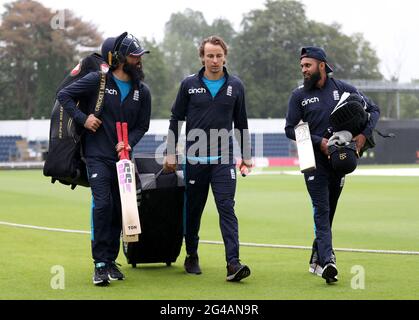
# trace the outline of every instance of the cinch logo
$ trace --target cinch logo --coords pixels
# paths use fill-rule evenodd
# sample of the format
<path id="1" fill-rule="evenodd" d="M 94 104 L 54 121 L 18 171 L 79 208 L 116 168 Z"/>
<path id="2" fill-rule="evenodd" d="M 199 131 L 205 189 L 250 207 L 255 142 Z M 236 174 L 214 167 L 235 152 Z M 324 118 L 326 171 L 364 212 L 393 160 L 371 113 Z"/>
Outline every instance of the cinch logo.
<path id="1" fill-rule="evenodd" d="M 118 95 L 118 93 L 116 89 L 107 89 L 106 87 L 105 91 L 107 94 L 114 95 Z"/>
<path id="2" fill-rule="evenodd" d="M 309 104 L 315 103 L 320 101 L 318 97 L 314 97 L 312 98 L 303 100 L 301 104 L 303 107 Z"/>
<path id="3" fill-rule="evenodd" d="M 202 88 L 192 88 L 188 90 L 188 92 L 190 95 L 195 94 L 199 94 L 206 93 L 206 89 L 201 87 Z"/>

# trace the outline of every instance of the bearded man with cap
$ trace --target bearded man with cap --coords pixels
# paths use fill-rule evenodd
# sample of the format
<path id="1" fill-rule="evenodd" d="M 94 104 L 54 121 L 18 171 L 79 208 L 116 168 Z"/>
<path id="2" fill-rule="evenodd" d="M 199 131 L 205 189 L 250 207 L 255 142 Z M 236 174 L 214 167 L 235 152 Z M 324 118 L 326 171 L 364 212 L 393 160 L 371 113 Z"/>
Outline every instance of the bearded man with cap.
<path id="1" fill-rule="evenodd" d="M 378 120 L 380 112 L 378 106 L 354 87 L 346 82 L 335 79 L 329 75 L 334 71 L 327 62 L 325 51 L 319 47 L 310 46 L 302 48 L 300 55 L 300 65 L 305 83 L 293 91 L 289 99 L 285 130 L 288 138 L 295 141 L 295 133 L 294 128 L 301 121 L 308 123 L 314 150 L 316 165 L 316 170 L 304 174 L 305 182 L 313 205 L 315 237 L 309 264 L 309 272 L 323 277 L 328 284 L 337 281 L 338 272 L 332 242 L 332 224 L 338 201 L 345 182 L 345 174 L 353 170 L 353 152 L 358 153 L 364 146 L 367 138 L 371 137 Z M 330 116 L 343 95 L 347 93 L 358 96 L 363 102 L 363 107 L 368 115 L 366 123 L 360 132 L 350 133 L 350 139 L 341 146 L 347 148 L 349 157 L 343 156 L 340 151 L 332 157 L 334 162 L 330 161 L 329 149 L 334 151 L 332 143 L 328 141 L 337 130 L 331 125 Z M 338 141 L 345 134 L 334 136 L 334 141 Z M 351 161 L 342 165 L 337 161 L 341 160 Z"/>
<path id="2" fill-rule="evenodd" d="M 110 67 L 110 71 L 106 74 L 106 81 L 104 101 L 100 119 L 93 115 L 101 76 L 100 72 L 91 72 L 84 77 L 61 90 L 58 94 L 58 99 L 68 114 L 80 125 L 86 128 L 83 140 L 83 152 L 86 160 L 87 168 L 93 199 L 91 223 L 92 233 L 92 254 L 94 265 L 93 284 L 98 285 L 108 285 L 110 280 L 123 280 L 124 276 L 117 266 L 116 261 L 119 252 L 122 223 L 121 204 L 115 163 L 119 160 L 119 155 L 124 149 L 130 151 L 140 140 L 149 129 L 151 106 L 151 97 L 149 89 L 143 82 L 144 76 L 142 69 L 142 55 L 150 52 L 142 48 L 137 38 L 125 32 L 118 37 L 106 39 L 102 48 L 102 56 Z M 128 146 L 118 142 L 115 122 L 128 122 L 128 133 L 129 137 Z M 75 104 L 82 97 L 89 99 L 88 112 L 84 114 Z"/>

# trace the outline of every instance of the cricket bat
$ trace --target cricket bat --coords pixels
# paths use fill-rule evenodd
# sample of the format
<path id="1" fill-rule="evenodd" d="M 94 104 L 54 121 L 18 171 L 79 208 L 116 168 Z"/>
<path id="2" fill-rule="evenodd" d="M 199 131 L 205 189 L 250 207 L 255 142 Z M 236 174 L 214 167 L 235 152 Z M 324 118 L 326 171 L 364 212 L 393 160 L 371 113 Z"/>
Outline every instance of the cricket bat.
<path id="1" fill-rule="evenodd" d="M 295 134 L 298 154 L 300 169 L 302 173 L 310 172 L 316 169 L 316 165 L 315 160 L 313 147 L 310 132 L 309 127 L 307 122 L 300 122 L 295 128 Z"/>
<path id="2" fill-rule="evenodd" d="M 136 186 L 135 177 L 135 170 L 134 165 L 129 158 L 129 152 L 125 149 L 121 152 L 120 159 L 116 164 L 121 203 L 123 242 L 134 242 L 138 241 L 138 236 L 141 232 L 141 229 L 137 204 Z M 128 127 L 126 122 L 117 122 L 116 127 L 118 139 L 118 143 L 123 141 L 126 147 L 128 144 Z"/>

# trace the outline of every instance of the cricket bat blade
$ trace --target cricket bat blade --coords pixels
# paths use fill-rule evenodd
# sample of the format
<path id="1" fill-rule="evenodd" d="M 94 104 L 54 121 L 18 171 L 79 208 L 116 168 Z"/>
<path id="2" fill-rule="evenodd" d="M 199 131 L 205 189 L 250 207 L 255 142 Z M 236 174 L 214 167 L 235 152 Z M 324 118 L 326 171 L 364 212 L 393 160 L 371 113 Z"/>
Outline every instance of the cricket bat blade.
<path id="1" fill-rule="evenodd" d="M 133 163 L 129 158 L 128 150 L 123 150 L 121 153 L 120 160 L 116 164 L 121 203 L 122 218 L 123 226 L 123 236 L 128 237 L 140 234 L 141 230 L 137 202 L 137 197 L 135 177 L 135 168 Z M 118 141 L 124 141 L 125 145 L 128 145 L 128 132 L 126 123 L 122 123 L 122 129 L 121 127 L 121 123 L 117 122 L 117 129 Z"/>
<path id="2" fill-rule="evenodd" d="M 310 132 L 309 127 L 307 122 L 302 122 L 295 127 L 295 134 L 298 154 L 300 169 L 302 173 L 310 172 L 316 169 L 316 165 L 313 147 Z"/>

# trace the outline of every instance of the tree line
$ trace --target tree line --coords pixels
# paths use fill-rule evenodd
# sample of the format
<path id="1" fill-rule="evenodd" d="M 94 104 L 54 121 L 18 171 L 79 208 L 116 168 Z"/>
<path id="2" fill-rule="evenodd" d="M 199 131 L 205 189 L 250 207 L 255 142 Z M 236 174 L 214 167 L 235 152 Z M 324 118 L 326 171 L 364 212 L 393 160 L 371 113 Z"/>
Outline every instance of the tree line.
<path id="1" fill-rule="evenodd" d="M 289 94 L 301 79 L 299 64 L 299 52 L 301 47 L 309 45 L 321 46 L 326 50 L 330 63 L 334 68 L 334 76 L 341 79 L 383 80 L 383 76 L 379 70 L 379 60 L 375 51 L 362 34 L 345 35 L 338 24 L 329 25 L 308 19 L 303 4 L 295 0 L 267 0 L 263 9 L 252 10 L 243 16 L 240 31 L 235 30 L 229 20 L 220 18 L 208 23 L 202 12 L 189 9 L 172 14 L 164 29 L 164 37 L 161 43 L 142 37 L 143 45 L 152 52 L 143 59 L 145 79 L 151 90 L 153 102 L 152 107 L 152 118 L 168 118 L 180 82 L 185 76 L 197 72 L 202 66 L 198 56 L 198 47 L 202 39 L 210 35 L 218 35 L 224 38 L 229 46 L 227 67 L 231 73 L 239 76 L 245 84 L 248 114 L 250 118 L 285 118 Z M 94 51 L 100 52 L 100 46 L 104 39 L 94 25 L 84 22 L 71 11 L 65 10 L 65 28 L 54 28 L 52 22 L 56 13 L 38 2 L 30 0 L 20 0 L 6 4 L 1 20 L 0 29 L 0 119 L 49 118 L 57 86 L 71 69 L 76 65 L 79 59 Z M 417 96 L 410 95 L 401 99 L 402 118 L 419 118 L 419 100 Z M 384 114 L 389 117 L 393 116 L 388 95 L 370 94 L 372 98 L 381 106 L 388 109 Z M 126 30 L 138 36 L 137 30 Z"/>

